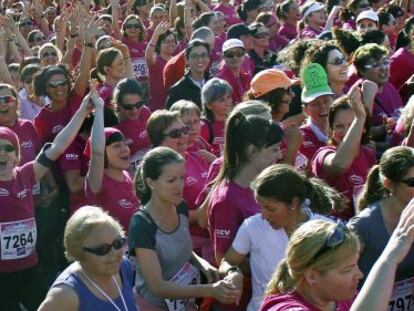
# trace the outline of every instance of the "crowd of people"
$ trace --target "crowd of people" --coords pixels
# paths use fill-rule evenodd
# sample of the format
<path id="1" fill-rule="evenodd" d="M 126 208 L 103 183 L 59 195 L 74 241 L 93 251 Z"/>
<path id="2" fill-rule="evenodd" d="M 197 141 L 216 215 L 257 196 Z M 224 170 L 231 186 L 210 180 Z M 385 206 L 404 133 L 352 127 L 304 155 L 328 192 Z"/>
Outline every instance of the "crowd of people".
<path id="1" fill-rule="evenodd" d="M 414 1 L 407 0 L 103 0 L 1 0 L 0 5 L 0 292 L 1 310 L 34 310 L 249 311 L 414 310 L 414 43 Z"/>

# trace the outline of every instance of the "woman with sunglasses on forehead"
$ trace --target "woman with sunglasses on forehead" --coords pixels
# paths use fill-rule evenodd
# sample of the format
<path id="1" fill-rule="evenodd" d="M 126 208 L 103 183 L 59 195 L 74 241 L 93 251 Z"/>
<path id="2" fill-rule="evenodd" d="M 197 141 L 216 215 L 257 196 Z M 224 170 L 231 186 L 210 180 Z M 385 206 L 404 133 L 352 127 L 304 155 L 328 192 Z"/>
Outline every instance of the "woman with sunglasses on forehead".
<path id="1" fill-rule="evenodd" d="M 126 139 L 130 141 L 129 146 L 131 154 L 131 162 L 139 162 L 145 154 L 150 148 L 151 143 L 146 129 L 148 120 L 151 114 L 151 113 L 144 100 L 144 91 L 141 85 L 134 79 L 123 79 L 116 85 L 114 92 L 114 103 L 116 107 L 119 123 L 116 127 L 124 134 Z"/>
<path id="2" fill-rule="evenodd" d="M 359 281 L 363 276 L 358 267 L 359 253 L 361 246 L 357 236 L 341 222 L 335 223 L 324 220 L 312 220 L 303 224 L 293 233 L 287 246 L 286 257 L 280 262 L 267 287 L 264 300 L 259 311 L 286 311 L 290 310 L 323 311 L 347 311 L 351 309 L 351 305 L 357 294 L 357 286 Z"/>
<path id="3" fill-rule="evenodd" d="M 128 46 L 133 65 L 134 71 L 135 76 L 141 81 L 147 81 L 148 77 L 148 67 L 145 58 L 145 52 L 147 44 L 145 40 L 146 38 L 146 32 L 141 20 L 138 15 L 128 15 L 124 21 L 122 25 L 122 42 Z"/>
<path id="4" fill-rule="evenodd" d="M 123 256 L 125 243 L 124 231 L 119 223 L 100 208 L 92 206 L 84 206 L 76 212 L 67 222 L 64 235 L 64 241 L 67 259 L 74 262 L 61 273 L 54 282 L 38 311 L 67 310 L 83 310 L 87 311 L 102 310 L 137 311 L 133 294 L 134 273 L 130 262 Z"/>
<path id="5" fill-rule="evenodd" d="M 56 137 L 53 143 L 47 144 L 37 156 L 35 160 L 28 162 L 22 166 L 18 166 L 20 159 L 20 147 L 19 139 L 15 133 L 7 127 L 0 127 L 0 187 L 2 195 L 0 197 L 0 229 L 1 242 L 0 265 L 0 288 L 2 295 L 2 302 L 9 310 L 20 310 L 19 303 L 21 302 L 29 310 L 36 310 L 44 296 L 45 285 L 44 281 L 45 273 L 39 271 L 38 254 L 36 250 L 38 234 L 35 218 L 34 201 L 32 190 L 33 185 L 45 175 L 73 140 L 83 121 L 92 108 L 90 100 L 95 104 L 97 98 L 92 94 L 85 97 L 80 107 L 68 124 Z"/>
<path id="6" fill-rule="evenodd" d="M 57 48 L 56 46 L 51 43 L 45 43 L 40 47 L 38 57 L 40 58 L 42 67 L 53 66 L 57 65 L 61 62 L 62 58 L 62 54 L 61 53 Z"/>
<path id="7" fill-rule="evenodd" d="M 384 152 L 379 163 L 371 168 L 363 190 L 360 196 L 358 208 L 361 212 L 351 219 L 349 223 L 350 228 L 358 234 L 363 245 L 364 245 L 358 264 L 366 277 L 374 264 L 381 254 L 398 224 L 401 215 L 405 208 L 414 196 L 414 153 L 412 148 L 399 146 L 391 148 Z M 403 280 L 409 279 L 414 276 L 414 252 L 412 247 L 406 258 L 397 267 L 395 282 L 399 282 L 396 287 L 401 286 Z M 407 285 L 414 290 L 414 284 L 411 280 Z M 399 296 L 395 296 L 391 299 L 397 300 Z"/>

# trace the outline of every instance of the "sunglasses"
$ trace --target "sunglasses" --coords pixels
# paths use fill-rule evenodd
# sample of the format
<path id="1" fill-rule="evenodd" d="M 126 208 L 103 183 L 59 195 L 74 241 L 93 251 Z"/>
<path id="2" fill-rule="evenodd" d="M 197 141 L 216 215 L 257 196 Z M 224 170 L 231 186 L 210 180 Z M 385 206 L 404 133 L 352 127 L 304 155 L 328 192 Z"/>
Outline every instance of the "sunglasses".
<path id="1" fill-rule="evenodd" d="M 19 25 L 20 27 L 33 26 L 33 23 L 30 21 L 23 21 L 25 22 L 21 22 Z"/>
<path id="2" fill-rule="evenodd" d="M 229 58 L 233 58 L 235 57 L 240 58 L 244 56 L 245 54 L 245 52 L 227 52 L 229 53 L 224 53 L 224 57 Z"/>
<path id="3" fill-rule="evenodd" d="M 380 69 L 382 67 L 386 67 L 390 66 L 390 60 L 386 58 L 381 61 L 374 63 L 365 65 L 365 68 L 368 69 Z"/>
<path id="4" fill-rule="evenodd" d="M 57 81 L 53 81 L 48 83 L 48 86 L 52 88 L 55 88 L 65 86 L 68 84 L 68 80 L 64 79 L 66 80 Z"/>
<path id="5" fill-rule="evenodd" d="M 330 62 L 327 63 L 333 65 L 335 66 L 339 66 L 345 63 L 346 63 L 346 59 L 343 55 L 342 57 L 338 57 L 334 59 Z"/>
<path id="6" fill-rule="evenodd" d="M 108 254 L 111 250 L 113 248 L 116 250 L 118 250 L 125 246 L 126 241 L 126 237 L 119 237 L 113 241 L 112 244 L 105 244 L 92 248 L 87 247 L 83 247 L 83 250 L 87 252 L 91 253 L 97 256 L 104 256 Z"/>
<path id="7" fill-rule="evenodd" d="M 126 104 L 128 105 L 122 104 L 120 105 L 123 109 L 128 110 L 139 109 L 143 106 L 145 105 L 145 101 L 138 101 L 137 103 L 133 104 Z"/>
<path id="8" fill-rule="evenodd" d="M 42 37 L 37 37 L 33 39 L 33 42 L 40 42 L 44 40 L 46 38 Z"/>
<path id="9" fill-rule="evenodd" d="M 414 177 L 411 177 L 404 180 L 402 180 L 400 181 L 410 187 L 414 187 Z"/>
<path id="10" fill-rule="evenodd" d="M 347 229 L 343 222 L 339 220 L 338 221 L 334 229 L 329 235 L 326 239 L 324 244 L 322 248 L 315 254 L 311 260 L 312 263 L 316 262 L 320 257 L 330 249 L 334 249 L 338 247 L 344 242 L 345 238 L 345 233 L 344 233 Z"/>
<path id="11" fill-rule="evenodd" d="M 50 56 L 57 57 L 57 53 L 55 52 L 46 52 L 42 54 L 42 58 L 45 58 Z"/>
<path id="12" fill-rule="evenodd" d="M 172 130 L 171 132 L 164 134 L 164 136 L 167 136 L 171 138 L 175 139 L 179 138 L 184 135 L 188 135 L 189 131 L 189 127 L 185 126 L 179 129 Z"/>
<path id="13" fill-rule="evenodd" d="M 6 153 L 10 153 L 15 151 L 16 150 L 14 146 L 9 144 L 5 144 L 7 145 L 1 145 L 0 147 L 0 151 L 4 151 Z"/>
<path id="14" fill-rule="evenodd" d="M 138 29 L 140 28 L 139 24 L 127 24 L 123 27 L 126 29 Z"/>
<path id="15" fill-rule="evenodd" d="M 14 96 L 10 95 L 6 95 L 4 96 L 0 96 L 0 104 L 7 104 L 12 103 L 17 99 Z"/>

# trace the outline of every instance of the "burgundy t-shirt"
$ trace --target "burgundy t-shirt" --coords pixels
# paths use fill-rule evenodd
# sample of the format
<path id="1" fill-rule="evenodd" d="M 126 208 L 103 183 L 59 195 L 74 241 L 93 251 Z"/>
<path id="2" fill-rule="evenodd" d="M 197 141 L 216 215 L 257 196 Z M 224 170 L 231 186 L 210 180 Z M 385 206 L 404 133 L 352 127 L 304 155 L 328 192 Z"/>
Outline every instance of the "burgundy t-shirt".
<path id="1" fill-rule="evenodd" d="M 202 121 L 201 130 L 201 134 L 200 132 L 201 137 L 211 144 L 212 145 L 214 154 L 218 157 L 222 155 L 222 149 L 224 152 L 224 137 L 225 121 L 215 121 L 209 124 L 205 121 Z"/>
<path id="2" fill-rule="evenodd" d="M 42 146 L 40 140 L 38 133 L 31 121 L 23 119 L 18 119 L 15 125 L 9 128 L 16 133 L 19 139 L 20 147 L 20 165 L 24 164 L 35 159 Z"/>
<path id="3" fill-rule="evenodd" d="M 149 71 L 149 90 L 150 98 L 149 100 L 150 104 L 149 106 L 152 111 L 165 108 L 166 98 L 166 90 L 164 86 L 163 79 L 163 71 L 168 61 L 164 59 L 158 55 L 156 57 L 156 62 L 152 65 L 148 65 Z"/>
<path id="4" fill-rule="evenodd" d="M 301 146 L 299 150 L 303 155 L 307 157 L 309 161 L 311 161 L 317 151 L 318 150 L 322 147 L 326 146 L 326 142 L 320 141 L 312 129 L 308 124 L 305 124 L 300 127 L 301 132 L 303 136 L 303 141 Z"/>

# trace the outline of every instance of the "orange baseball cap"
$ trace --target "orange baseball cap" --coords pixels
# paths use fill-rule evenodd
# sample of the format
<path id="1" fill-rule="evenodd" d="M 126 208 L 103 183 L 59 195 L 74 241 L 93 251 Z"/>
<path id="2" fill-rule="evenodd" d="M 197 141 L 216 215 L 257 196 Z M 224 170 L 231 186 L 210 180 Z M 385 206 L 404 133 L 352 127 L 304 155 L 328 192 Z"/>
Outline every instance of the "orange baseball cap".
<path id="1" fill-rule="evenodd" d="M 295 80 L 289 78 L 283 70 L 277 69 L 266 69 L 256 74 L 251 81 L 250 85 L 250 89 L 255 97 L 259 97 L 277 88 L 284 88 L 289 87 L 294 84 L 299 82 Z"/>

